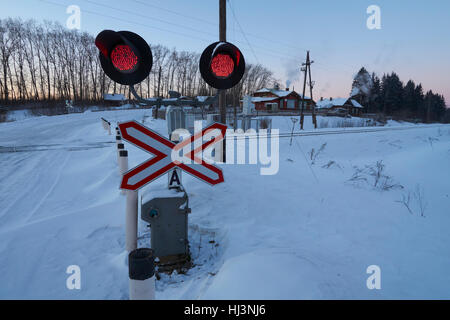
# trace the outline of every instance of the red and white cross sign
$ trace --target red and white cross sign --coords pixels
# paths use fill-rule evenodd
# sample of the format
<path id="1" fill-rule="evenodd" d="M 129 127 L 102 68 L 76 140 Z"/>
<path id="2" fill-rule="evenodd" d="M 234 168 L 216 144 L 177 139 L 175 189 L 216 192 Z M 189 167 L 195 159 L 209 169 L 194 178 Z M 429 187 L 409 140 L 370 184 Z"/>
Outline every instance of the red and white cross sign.
<path id="1" fill-rule="evenodd" d="M 180 143 L 176 144 L 145 126 L 135 121 L 132 121 L 118 124 L 123 139 L 154 155 L 154 156 L 147 161 L 126 172 L 123 177 L 120 188 L 130 190 L 137 190 L 156 179 L 162 175 L 175 167 L 179 168 L 209 184 L 215 185 L 224 181 L 222 170 L 216 166 L 206 162 L 202 157 L 204 150 L 216 143 L 222 141 L 225 135 L 227 126 L 217 123 L 213 124 Z M 213 136 L 215 139 L 208 139 L 207 136 Z M 189 150 L 186 154 L 182 153 L 185 149 Z M 202 143 L 203 138 L 206 142 Z"/>

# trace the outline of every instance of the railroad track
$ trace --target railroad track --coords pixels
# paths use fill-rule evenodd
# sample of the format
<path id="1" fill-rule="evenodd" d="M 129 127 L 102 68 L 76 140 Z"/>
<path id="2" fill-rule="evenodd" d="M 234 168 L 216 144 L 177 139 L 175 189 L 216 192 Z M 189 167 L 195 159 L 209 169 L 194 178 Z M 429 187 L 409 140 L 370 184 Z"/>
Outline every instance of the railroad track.
<path id="1" fill-rule="evenodd" d="M 351 130 L 346 130 L 320 131 L 303 132 L 285 133 L 281 133 L 277 136 L 280 138 L 291 138 L 291 134 L 294 137 L 301 136 L 310 136 L 329 135 L 340 134 L 363 133 L 378 132 L 391 131 L 395 131 L 417 129 L 435 128 L 442 127 L 446 127 L 450 128 L 450 125 L 440 124 L 439 125 L 419 126 L 397 127 L 368 128 Z M 242 137 L 236 137 L 236 139 L 243 139 L 247 138 L 251 139 L 259 137 L 257 134 L 252 134 L 250 135 L 246 135 Z"/>

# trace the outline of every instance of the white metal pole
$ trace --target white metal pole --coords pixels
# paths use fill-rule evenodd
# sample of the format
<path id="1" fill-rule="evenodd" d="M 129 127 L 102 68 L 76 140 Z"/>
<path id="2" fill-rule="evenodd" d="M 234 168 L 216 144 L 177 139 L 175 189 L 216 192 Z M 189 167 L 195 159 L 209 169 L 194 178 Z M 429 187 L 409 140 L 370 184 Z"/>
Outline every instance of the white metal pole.
<path id="1" fill-rule="evenodd" d="M 126 150 L 123 150 L 119 151 L 119 164 L 120 176 L 122 177 L 128 169 L 128 151 Z M 126 191 L 122 189 L 121 194 L 126 194 Z"/>
<path id="2" fill-rule="evenodd" d="M 155 300 L 155 271 L 153 250 L 148 248 L 141 248 L 130 252 L 128 257 L 129 265 L 129 296 L 130 300 Z"/>
<path id="3" fill-rule="evenodd" d="M 126 231 L 126 249 L 129 253 L 137 248 L 137 238 L 138 216 L 138 191 L 126 190 L 126 226 L 125 224 Z"/>
<path id="4" fill-rule="evenodd" d="M 126 150 L 120 150 L 119 153 L 119 162 L 120 174 L 123 175 L 128 169 L 128 151 Z"/>
<path id="5" fill-rule="evenodd" d="M 120 171 L 120 151 L 124 150 L 124 144 L 122 143 L 118 143 L 117 146 L 117 158 L 119 166 L 119 173 Z"/>

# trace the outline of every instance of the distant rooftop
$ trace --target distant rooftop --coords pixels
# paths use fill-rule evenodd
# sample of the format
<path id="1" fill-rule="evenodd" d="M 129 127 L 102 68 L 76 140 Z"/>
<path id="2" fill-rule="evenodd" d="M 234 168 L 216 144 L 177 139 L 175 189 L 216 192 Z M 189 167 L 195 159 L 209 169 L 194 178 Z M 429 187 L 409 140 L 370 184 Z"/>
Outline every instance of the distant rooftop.
<path id="1" fill-rule="evenodd" d="M 322 108 L 326 109 L 337 106 L 342 106 L 347 103 L 346 102 L 350 100 L 351 104 L 355 107 L 359 108 L 363 108 L 363 106 L 359 104 L 356 100 L 348 98 L 329 98 L 331 99 L 326 99 L 320 100 L 316 102 L 316 108 L 320 109 Z"/>
<path id="2" fill-rule="evenodd" d="M 302 95 L 292 90 L 282 90 L 273 88 L 271 89 L 267 88 L 263 88 L 258 90 L 254 93 L 271 93 L 277 96 L 278 97 L 285 97 L 292 93 L 295 93 L 302 97 Z M 305 99 L 310 99 L 309 97 L 305 96 Z"/>
<path id="3" fill-rule="evenodd" d="M 124 95 L 122 94 L 104 94 L 104 100 L 107 101 L 122 101 L 126 100 Z"/>

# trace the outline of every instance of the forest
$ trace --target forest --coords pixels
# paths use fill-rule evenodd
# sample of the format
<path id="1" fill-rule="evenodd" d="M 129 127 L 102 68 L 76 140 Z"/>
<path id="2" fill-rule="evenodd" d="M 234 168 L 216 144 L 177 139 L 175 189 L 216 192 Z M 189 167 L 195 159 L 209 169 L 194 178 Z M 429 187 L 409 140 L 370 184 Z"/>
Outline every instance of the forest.
<path id="1" fill-rule="evenodd" d="M 129 98 L 130 94 L 128 87 L 114 83 L 102 71 L 98 57 L 98 51 L 94 43 L 94 37 L 90 34 L 68 29 L 58 23 L 46 21 L 42 23 L 16 18 L 0 19 L 0 106 L 28 106 L 37 105 L 49 107 L 63 104 L 64 100 L 73 100 L 75 105 L 90 105 L 102 102 L 104 93 L 120 93 Z M 450 122 L 450 110 L 446 108 L 444 97 L 431 91 L 424 92 L 422 85 L 410 80 L 404 85 L 396 73 L 386 74 L 380 78 L 374 73 L 369 73 L 365 68 L 361 68 L 354 78 L 351 95 L 365 107 L 365 113 L 377 113 L 404 119 L 412 119 L 427 122 L 439 121 Z M 135 88 L 142 97 L 167 97 L 170 90 L 179 91 L 183 96 L 214 95 L 216 91 L 205 83 L 200 75 L 198 63 L 200 54 L 195 52 L 181 51 L 156 44 L 150 44 L 153 56 L 153 67 L 149 76 Z M 273 87 L 279 83 L 270 70 L 260 64 L 247 64 L 245 73 L 240 83 L 233 88 L 227 91 L 227 104 L 237 105 L 244 94 L 251 94 L 262 87 Z"/>
<path id="2" fill-rule="evenodd" d="M 102 101 L 104 93 L 120 93 L 129 98 L 129 91 L 127 86 L 116 84 L 106 77 L 100 66 L 97 49 L 92 35 L 68 29 L 57 23 L 51 22 L 38 23 L 34 21 L 9 18 L 0 20 L 0 105 L 13 105 L 36 102 L 50 104 L 72 99 L 75 104 L 88 104 Z M 150 44 L 153 56 L 153 67 L 150 75 L 135 88 L 142 97 L 168 97 L 168 90 L 175 90 L 186 96 L 207 95 L 214 95 L 216 90 L 206 85 L 200 74 L 198 64 L 200 53 L 181 51 L 163 46 Z M 251 93 L 262 87 L 273 86 L 275 80 L 271 71 L 261 65 L 247 64 L 245 73 L 241 82 L 227 93 L 231 104 L 244 94 Z"/>
<path id="3" fill-rule="evenodd" d="M 411 120 L 423 122 L 450 122 L 450 110 L 446 108 L 446 103 L 444 97 L 440 94 L 436 94 L 431 90 L 424 92 L 422 85 L 409 80 L 405 85 L 394 71 L 390 74 L 384 74 L 381 79 L 374 73 L 370 74 L 363 66 L 354 78 L 350 95 L 365 107 L 365 112 L 383 114 L 387 116 L 392 116 L 398 119 Z"/>

